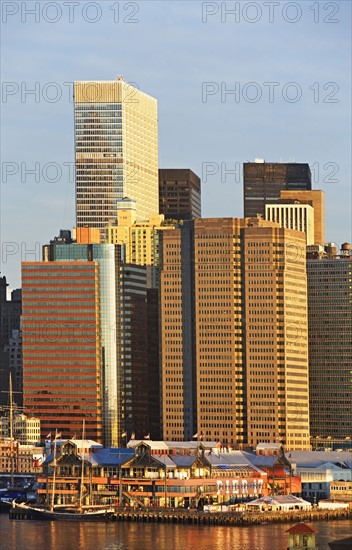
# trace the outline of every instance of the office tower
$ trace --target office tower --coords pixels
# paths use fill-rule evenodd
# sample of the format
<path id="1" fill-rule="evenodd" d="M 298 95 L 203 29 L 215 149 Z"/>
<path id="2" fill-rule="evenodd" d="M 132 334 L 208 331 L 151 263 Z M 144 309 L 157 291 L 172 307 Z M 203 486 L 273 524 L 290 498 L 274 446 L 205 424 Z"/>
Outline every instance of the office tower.
<path id="1" fill-rule="evenodd" d="M 87 226 L 105 230 L 111 218 L 116 218 L 116 201 L 126 196 L 136 201 L 138 219 L 144 219 L 158 212 L 158 153 L 157 100 L 140 91 L 137 86 L 125 82 L 121 76 L 114 81 L 87 81 L 74 83 L 75 133 L 76 177 L 76 217 L 77 227 Z"/>
<path id="2" fill-rule="evenodd" d="M 106 244 L 80 244 L 72 242 L 65 244 L 52 242 L 43 247 L 43 262 L 37 262 L 39 294 L 34 292 L 33 287 L 27 285 L 25 299 L 26 309 L 40 306 L 40 296 L 46 296 L 45 284 L 51 285 L 52 292 L 46 301 L 46 309 L 50 311 L 50 319 L 54 327 L 67 326 L 61 339 L 49 339 L 47 355 L 41 364 L 45 366 L 58 363 L 57 372 L 61 380 L 65 380 L 68 394 L 73 396 L 81 426 L 73 430 L 73 424 L 68 417 L 61 418 L 61 430 L 69 437 L 81 429 L 86 407 L 84 394 L 88 393 L 88 399 L 93 400 L 97 394 L 96 410 L 90 413 L 96 434 L 91 433 L 89 438 L 103 442 L 107 446 L 119 446 L 122 442 L 121 435 L 126 429 L 135 431 L 137 436 L 143 437 L 142 431 L 148 428 L 148 374 L 147 341 L 145 331 L 147 320 L 146 301 L 147 295 L 145 267 L 128 264 L 124 261 L 123 247 Z M 36 381 L 36 387 L 43 388 L 43 377 L 31 360 L 28 337 L 28 333 L 36 331 L 41 335 L 40 326 L 31 327 L 31 319 L 26 315 L 23 323 L 24 345 L 24 377 Z M 35 412 L 38 417 L 45 413 L 46 418 L 42 422 L 42 434 L 55 428 L 55 418 L 46 412 L 48 398 L 44 395 Z M 24 386 L 25 405 L 33 411 L 33 398 L 25 381 Z M 38 356 L 43 340 L 47 340 L 45 331 L 33 345 L 34 355 Z M 47 270 L 60 273 L 59 281 L 51 276 L 48 283 L 43 278 Z M 72 365 L 72 369 L 79 369 L 81 378 L 67 375 Z M 94 280 L 85 282 L 86 269 L 92 276 L 95 265 Z M 52 370 L 47 371 L 47 388 L 51 382 Z M 81 388 L 81 379 L 89 381 L 89 386 Z M 26 264 L 23 264 L 24 280 L 26 285 Z M 87 438 L 90 421 L 86 420 Z M 45 319 L 48 315 L 46 310 L 42 314 Z"/>
<path id="3" fill-rule="evenodd" d="M 11 337 L 7 346 L 4 348 L 8 350 L 9 362 L 9 369 L 12 377 L 13 397 L 13 402 L 20 407 L 23 405 L 23 368 L 22 345 L 22 331 L 18 329 L 14 329 L 12 332 Z"/>
<path id="4" fill-rule="evenodd" d="M 283 441 L 288 448 L 309 449 L 308 368 L 307 341 L 307 297 L 305 262 L 305 235 L 300 232 L 279 228 L 278 224 L 260 219 L 213 218 L 186 222 L 182 227 L 161 233 L 161 345 L 163 421 L 164 439 L 188 439 L 195 435 L 233 445 L 256 445 L 262 441 Z"/>
<path id="5" fill-rule="evenodd" d="M 314 208 L 309 204 L 302 204 L 298 201 L 286 202 L 286 200 L 279 199 L 275 204 L 269 203 L 265 205 L 265 219 L 271 221 L 277 222 L 282 227 L 304 232 L 306 235 L 306 245 L 313 245 L 315 241 L 314 220 Z"/>
<path id="6" fill-rule="evenodd" d="M 164 214 L 150 216 L 148 220 L 138 221 L 136 215 L 136 202 L 126 198 L 117 202 L 117 220 L 111 220 L 106 232 L 106 243 L 124 246 L 125 260 L 128 264 L 134 264 L 144 266 L 146 271 L 147 299 L 147 332 L 148 366 L 146 373 L 149 381 L 144 381 L 143 387 L 148 389 L 148 413 L 145 409 L 142 426 L 148 419 L 149 426 L 145 433 L 150 433 L 154 439 L 161 439 L 160 398 L 159 336 L 159 308 L 158 304 L 159 290 L 159 246 L 160 232 L 171 229 L 175 226 L 169 221 L 164 221 Z"/>
<path id="7" fill-rule="evenodd" d="M 189 220 L 201 217 L 201 182 L 199 177 L 190 169 L 159 169 L 159 213 L 164 215 L 166 219 L 185 220 Z"/>
<path id="8" fill-rule="evenodd" d="M 292 190 L 282 190 L 280 193 L 280 199 L 285 202 L 294 201 L 298 201 L 302 204 L 310 204 L 314 209 L 314 244 L 325 244 L 325 193 L 320 190 L 307 190 L 303 191 L 290 189 Z"/>
<path id="9" fill-rule="evenodd" d="M 159 232 L 175 226 L 169 222 L 165 222 L 164 215 L 157 214 L 150 216 L 148 220 L 137 221 L 137 210 L 135 201 L 126 198 L 117 202 L 117 216 L 116 220 L 111 220 L 107 229 L 105 241 L 111 244 L 125 245 L 125 259 L 127 263 L 131 263 L 146 266 L 147 272 L 147 284 L 148 288 L 157 288 L 159 283 Z"/>
<path id="10" fill-rule="evenodd" d="M 243 164 L 243 177 L 244 189 L 243 193 L 244 201 L 244 217 L 256 217 L 259 213 L 263 218 L 265 215 L 265 204 L 276 202 L 280 197 L 280 191 L 285 190 L 311 190 L 311 172 L 308 164 L 304 163 L 267 163 L 261 159 L 256 159 L 254 163 L 250 162 Z"/>
<path id="11" fill-rule="evenodd" d="M 310 251 L 307 257 L 308 294 L 309 358 L 310 393 L 310 428 L 312 437 L 322 437 L 336 439 L 351 437 L 352 431 L 352 408 L 351 385 L 352 359 L 352 260 L 349 246 L 346 242 L 342 247 L 340 254 L 336 254 L 336 247 L 329 245 L 324 251 L 322 247 L 316 247 L 316 252 Z"/>
<path id="12" fill-rule="evenodd" d="M 22 262 L 23 304 L 23 398 L 25 409 L 40 419 L 42 439 L 57 429 L 67 439 L 81 434 L 84 419 L 86 438 L 98 441 L 102 440 L 101 365 L 99 289 L 99 263 L 92 261 L 53 261 L 48 262 Z"/>
<path id="13" fill-rule="evenodd" d="M 11 294 L 11 300 L 7 300 L 7 295 L 6 291 L 8 284 L 5 275 L 0 278 L 0 382 L 0 405 L 9 405 L 9 378 L 11 372 L 13 387 L 13 399 L 16 404 L 21 405 L 22 394 L 21 379 L 21 353 L 20 346 L 13 347 L 13 339 L 14 331 L 20 331 L 21 325 L 21 312 L 22 308 L 21 297 L 21 289 L 13 290 Z"/>

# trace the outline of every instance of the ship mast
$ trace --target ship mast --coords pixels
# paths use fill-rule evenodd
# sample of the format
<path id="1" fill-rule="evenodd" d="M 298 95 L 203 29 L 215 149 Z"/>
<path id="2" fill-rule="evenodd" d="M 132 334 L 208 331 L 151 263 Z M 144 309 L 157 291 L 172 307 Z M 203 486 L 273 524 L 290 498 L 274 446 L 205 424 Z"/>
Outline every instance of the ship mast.
<path id="1" fill-rule="evenodd" d="M 83 449 L 82 460 L 81 475 L 80 492 L 79 503 L 79 507 L 82 508 L 83 491 L 84 477 L 84 466 L 85 450 L 84 446 L 85 430 L 85 421 L 83 418 L 82 438 Z"/>
<path id="2" fill-rule="evenodd" d="M 57 429 L 55 430 L 54 449 L 54 465 L 53 478 L 52 489 L 51 500 L 50 511 L 52 512 L 54 509 L 55 486 L 56 480 L 56 447 L 58 434 L 57 433 Z"/>
<path id="3" fill-rule="evenodd" d="M 10 372 L 9 379 L 9 397 L 10 401 L 9 418 L 10 438 L 10 442 L 11 464 L 11 488 L 15 487 L 14 486 L 14 459 L 13 438 L 13 407 L 12 386 L 12 376 Z"/>

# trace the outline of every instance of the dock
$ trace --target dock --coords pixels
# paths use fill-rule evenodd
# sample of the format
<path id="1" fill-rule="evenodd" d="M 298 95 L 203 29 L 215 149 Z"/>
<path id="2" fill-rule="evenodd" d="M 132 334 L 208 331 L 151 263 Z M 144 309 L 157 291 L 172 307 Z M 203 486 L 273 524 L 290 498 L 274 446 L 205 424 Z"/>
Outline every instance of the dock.
<path id="1" fill-rule="evenodd" d="M 123 522 L 156 523 L 163 523 L 204 525 L 233 526 L 245 526 L 276 523 L 288 523 L 306 521 L 310 522 L 317 521 L 322 521 L 352 519 L 352 509 L 327 510 L 315 509 L 308 511 L 304 511 L 300 510 L 287 512 L 265 512 L 261 513 L 253 512 L 218 512 L 212 513 L 194 510 L 166 509 L 143 509 L 135 510 L 127 508 L 118 508 L 110 521 Z M 9 509 L 9 518 L 15 520 L 33 520 L 34 518 L 28 509 L 14 508 Z"/>

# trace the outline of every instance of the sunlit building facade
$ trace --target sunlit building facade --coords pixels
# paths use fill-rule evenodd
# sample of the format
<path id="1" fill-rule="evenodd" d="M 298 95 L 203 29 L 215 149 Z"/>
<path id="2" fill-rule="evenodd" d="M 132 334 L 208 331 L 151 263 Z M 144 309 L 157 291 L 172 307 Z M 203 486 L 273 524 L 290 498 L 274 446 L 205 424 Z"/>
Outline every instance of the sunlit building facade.
<path id="1" fill-rule="evenodd" d="M 138 219 L 145 219 L 158 212 L 158 151 L 157 100 L 140 91 L 137 86 L 124 81 L 123 77 L 119 77 L 114 81 L 84 81 L 74 83 L 76 176 L 76 219 L 78 227 L 89 226 L 103 230 L 108 226 L 109 220 L 116 217 L 116 201 L 127 196 L 136 201 Z"/>
<path id="2" fill-rule="evenodd" d="M 85 420 L 87 437 L 102 441 L 101 363 L 99 292 L 99 262 L 80 261 L 80 262 L 61 261 L 59 262 L 23 262 L 22 267 L 23 301 L 23 400 L 25 409 L 41 420 L 41 439 L 57 429 L 66 438 L 82 432 L 83 419 Z"/>
<path id="3" fill-rule="evenodd" d="M 206 439 L 219 440 L 228 445 L 256 445 L 260 442 L 283 441 L 288 448 L 309 449 L 309 410 L 308 377 L 307 290 L 304 233 L 282 228 L 275 223 L 259 219 L 214 218 L 196 220 L 172 231 L 163 231 L 161 251 L 161 354 L 163 421 L 163 437 L 170 440 L 191 438 L 195 435 Z"/>

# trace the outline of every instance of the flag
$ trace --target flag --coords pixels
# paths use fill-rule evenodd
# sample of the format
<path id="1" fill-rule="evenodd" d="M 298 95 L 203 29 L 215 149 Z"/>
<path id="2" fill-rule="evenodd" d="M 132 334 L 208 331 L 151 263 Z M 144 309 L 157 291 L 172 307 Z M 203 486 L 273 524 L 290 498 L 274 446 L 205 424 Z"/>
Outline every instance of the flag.
<path id="1" fill-rule="evenodd" d="M 51 431 L 46 437 L 46 439 L 51 439 Z"/>
<path id="2" fill-rule="evenodd" d="M 144 439 L 150 439 L 150 434 L 149 433 L 146 435 L 144 435 Z"/>
<path id="3" fill-rule="evenodd" d="M 204 436 L 204 435 L 201 431 L 200 438 L 202 441 Z"/>
<path id="4" fill-rule="evenodd" d="M 135 435 L 134 430 L 131 435 L 131 440 L 135 440 Z"/>
<path id="5" fill-rule="evenodd" d="M 55 439 L 57 439 L 61 438 L 61 434 L 62 436 L 61 432 L 56 432 L 55 437 Z"/>
<path id="6" fill-rule="evenodd" d="M 198 437 L 198 433 L 195 433 L 193 436 L 193 438 L 197 438 Z"/>
<path id="7" fill-rule="evenodd" d="M 121 437 L 127 437 L 127 433 L 125 430 L 121 435 Z"/>

